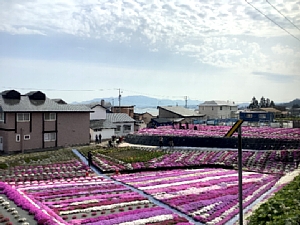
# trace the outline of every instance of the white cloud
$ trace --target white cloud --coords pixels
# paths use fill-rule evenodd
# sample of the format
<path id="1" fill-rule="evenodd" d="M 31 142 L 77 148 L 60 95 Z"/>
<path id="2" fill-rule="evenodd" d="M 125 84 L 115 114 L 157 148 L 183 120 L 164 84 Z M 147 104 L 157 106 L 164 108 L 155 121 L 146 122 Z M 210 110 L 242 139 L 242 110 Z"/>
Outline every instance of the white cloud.
<path id="1" fill-rule="evenodd" d="M 142 44 L 148 47 L 150 51 L 159 51 L 166 49 L 174 53 L 189 57 L 202 63 L 225 68 L 242 67 L 250 69 L 260 67 L 262 71 L 277 72 L 284 69 L 295 74 L 299 68 L 296 62 L 299 58 L 299 50 L 294 50 L 290 47 L 272 46 L 271 53 L 291 56 L 288 63 L 285 59 L 280 59 L 268 54 L 266 49 L 253 38 L 270 37 L 283 37 L 294 39 L 244 1 L 235 0 L 221 1 L 200 1 L 196 0 L 186 1 L 148 0 L 150 1 L 129 0 L 103 1 L 89 0 L 69 0 L 65 1 L 55 0 L 31 1 L 15 1 L 1 1 L 0 6 L 1 10 L 0 17 L 1 23 L 0 30 L 12 34 L 33 34 L 50 35 L 54 32 L 89 38 L 101 39 L 107 41 L 114 41 L 131 45 Z M 288 0 L 283 4 L 279 0 L 271 3 L 280 10 L 292 21 L 300 27 L 299 2 L 295 0 Z M 256 7 L 279 24 L 288 25 L 290 33 L 298 30 L 292 26 L 267 3 L 263 0 L 250 2 Z"/>

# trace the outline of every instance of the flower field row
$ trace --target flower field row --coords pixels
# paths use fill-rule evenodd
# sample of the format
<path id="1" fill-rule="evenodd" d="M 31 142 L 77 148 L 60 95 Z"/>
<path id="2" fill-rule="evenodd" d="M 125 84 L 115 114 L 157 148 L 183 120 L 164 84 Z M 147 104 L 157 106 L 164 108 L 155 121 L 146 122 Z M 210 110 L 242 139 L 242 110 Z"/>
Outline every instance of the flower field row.
<path id="1" fill-rule="evenodd" d="M 149 223 L 158 224 L 192 224 L 186 219 L 181 217 L 169 210 L 156 205 L 141 195 L 120 184 L 116 184 L 114 181 L 99 177 L 83 177 L 78 180 L 69 182 L 65 181 L 57 181 L 53 183 L 33 183 L 29 185 L 18 185 L 14 186 L 0 182 L 0 189 L 5 194 L 19 206 L 26 210 L 33 215 L 39 224 L 101 224 L 105 225 L 120 224 L 145 224 Z"/>
<path id="2" fill-rule="evenodd" d="M 237 165 L 238 155 L 237 150 L 224 150 L 220 149 L 216 150 L 161 150 L 146 148 L 140 148 L 140 154 L 146 151 L 163 151 L 168 153 L 145 162 L 140 162 L 126 163 L 108 156 L 100 154 L 95 151 L 93 153 L 93 162 L 98 168 L 104 172 L 111 172 L 117 170 L 121 171 L 124 170 L 136 170 L 148 168 L 157 168 L 180 167 L 208 165 L 219 165 L 230 166 Z M 262 173 L 269 173 L 282 175 L 292 171 L 297 168 L 300 160 L 300 150 L 283 150 L 279 151 L 243 151 L 243 158 L 242 156 L 243 168 L 246 170 L 254 171 Z M 115 150 L 117 153 L 118 149 Z"/>
<path id="3" fill-rule="evenodd" d="M 114 176 L 112 177 L 117 180 L 133 186 L 141 190 L 159 200 L 171 206 L 192 217 L 196 220 L 209 225 L 219 225 L 224 224 L 238 214 L 238 176 L 237 172 L 233 170 L 217 169 L 198 169 L 196 170 L 177 170 L 158 172 L 147 172 Z M 251 172 L 243 172 L 243 208 L 247 207 L 252 203 L 260 196 L 272 187 L 280 178 L 276 176 Z"/>
<path id="4" fill-rule="evenodd" d="M 73 179 L 73 178 L 85 176 L 87 172 L 90 173 L 91 171 L 89 167 L 79 160 L 73 159 L 73 160 L 65 162 L 54 163 L 50 164 L 38 165 L 28 165 L 18 166 L 12 167 L 6 170 L 0 170 L 0 181 L 13 182 L 18 182 L 22 183 L 28 181 L 34 182 L 35 181 L 51 180 L 56 179 Z"/>
<path id="5" fill-rule="evenodd" d="M 165 126 L 159 127 L 155 129 L 149 128 L 143 128 L 136 132 L 137 135 L 162 136 L 187 136 L 210 137 L 224 137 L 226 133 L 231 129 L 227 126 L 213 126 L 201 125 L 194 125 L 190 124 L 189 127 L 191 129 L 178 129 L 178 127 L 173 128 L 172 126 Z M 300 140 L 300 128 L 282 128 L 260 127 L 252 127 L 246 126 L 242 127 L 243 137 L 254 138 L 265 138 L 283 140 Z M 195 130 L 194 126 L 196 126 L 197 130 Z M 238 135 L 234 134 L 236 136 Z"/>

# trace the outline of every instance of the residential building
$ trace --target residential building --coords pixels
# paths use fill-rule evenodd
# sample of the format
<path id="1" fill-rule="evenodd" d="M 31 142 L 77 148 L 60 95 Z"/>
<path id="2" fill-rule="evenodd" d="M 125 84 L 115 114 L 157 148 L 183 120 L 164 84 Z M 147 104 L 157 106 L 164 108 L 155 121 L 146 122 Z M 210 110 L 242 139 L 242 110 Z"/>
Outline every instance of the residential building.
<path id="1" fill-rule="evenodd" d="M 116 127 L 113 123 L 106 119 L 106 115 L 109 111 L 106 107 L 104 102 L 102 99 L 101 104 L 96 103 L 87 105 L 91 108 L 92 112 L 90 114 L 90 131 L 91 141 L 95 141 L 96 137 L 97 134 L 97 136 L 101 135 L 101 139 L 103 140 L 107 140 L 111 139 L 111 137 L 115 135 L 115 131 Z"/>
<path id="2" fill-rule="evenodd" d="M 150 122 L 152 118 L 153 118 L 155 117 L 151 114 L 147 112 L 143 113 L 134 113 L 135 124 L 134 131 L 137 131 L 143 128 L 149 127 L 148 126 L 148 125 Z"/>
<path id="3" fill-rule="evenodd" d="M 89 143 L 89 130 L 90 122 L 89 118 L 91 109 L 85 106 L 65 104 L 63 101 L 55 101 L 47 98 L 45 94 L 39 91 L 30 92 L 24 95 L 14 90 L 8 90 L 0 93 L 0 150 L 6 153 L 19 152 L 23 152 L 31 150 L 50 149 L 69 146 L 80 145 L 84 145 Z"/>
<path id="4" fill-rule="evenodd" d="M 111 112 L 116 113 L 125 113 L 132 118 L 134 118 L 134 108 L 135 106 L 133 105 L 131 106 L 112 106 L 111 108 Z"/>
<path id="5" fill-rule="evenodd" d="M 158 118 L 161 120 L 153 119 L 152 118 L 152 122 L 158 121 L 159 125 L 160 124 L 164 121 L 168 124 L 165 125 L 169 124 L 170 120 L 173 121 L 173 125 L 175 123 L 192 123 L 196 120 L 201 120 L 203 119 L 205 115 L 204 114 L 200 114 L 193 110 L 180 106 L 158 106 L 159 113 L 158 114 Z"/>
<path id="6" fill-rule="evenodd" d="M 237 106 L 234 102 L 226 101 L 219 101 L 214 100 L 210 101 L 206 101 L 203 103 L 199 105 L 199 113 L 201 114 L 205 114 L 207 120 L 212 119 L 224 119 L 235 118 L 235 113 L 238 109 L 238 104 Z"/>
<path id="7" fill-rule="evenodd" d="M 115 136 L 125 136 L 133 132 L 134 132 L 134 122 L 136 121 L 125 113 L 107 113 L 106 115 L 106 119 L 116 126 L 115 132 Z"/>
<path id="8" fill-rule="evenodd" d="M 245 121 L 247 121 L 251 123 L 256 122 L 266 122 L 268 123 L 273 122 L 274 116 L 275 115 L 271 112 L 261 111 L 241 111 L 239 115 L 239 119 L 241 119 Z"/>

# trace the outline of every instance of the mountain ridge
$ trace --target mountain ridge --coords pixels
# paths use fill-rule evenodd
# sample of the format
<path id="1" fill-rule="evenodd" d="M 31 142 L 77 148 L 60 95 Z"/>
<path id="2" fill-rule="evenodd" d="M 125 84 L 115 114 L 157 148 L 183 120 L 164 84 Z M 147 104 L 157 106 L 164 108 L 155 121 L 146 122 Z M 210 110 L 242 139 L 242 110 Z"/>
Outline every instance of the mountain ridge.
<path id="1" fill-rule="evenodd" d="M 138 108 L 153 108 L 159 106 L 185 106 L 186 104 L 185 100 L 177 99 L 174 100 L 170 99 L 162 99 L 156 98 L 140 95 L 134 95 L 130 96 L 127 96 L 121 97 L 121 101 L 120 105 L 123 106 L 131 106 L 133 105 Z M 71 104 L 81 104 L 100 103 L 102 99 L 106 102 L 110 102 L 112 105 L 117 106 L 119 105 L 119 102 L 118 98 L 108 97 L 110 98 L 93 98 L 95 99 L 79 102 L 74 102 Z M 187 99 L 187 107 L 190 108 L 197 108 L 200 104 L 204 102 L 205 101 Z M 289 102 L 283 103 L 278 103 L 278 105 L 284 105 L 288 107 L 290 107 L 294 104 L 300 104 L 300 99 L 298 98 L 297 98 Z M 241 107 L 246 107 L 251 103 L 239 103 L 238 106 Z"/>

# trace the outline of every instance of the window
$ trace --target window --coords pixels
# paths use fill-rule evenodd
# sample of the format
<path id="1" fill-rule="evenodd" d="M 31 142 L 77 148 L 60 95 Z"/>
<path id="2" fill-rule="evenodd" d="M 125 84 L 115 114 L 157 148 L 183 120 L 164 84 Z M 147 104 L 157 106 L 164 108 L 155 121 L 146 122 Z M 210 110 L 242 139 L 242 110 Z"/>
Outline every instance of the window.
<path id="1" fill-rule="evenodd" d="M 44 139 L 45 143 L 47 141 L 55 141 L 56 139 L 56 133 L 44 133 Z"/>
<path id="2" fill-rule="evenodd" d="M 4 112 L 3 112 L 1 113 L 0 114 L 0 121 L 4 121 Z"/>
<path id="3" fill-rule="evenodd" d="M 28 113 L 17 113 L 17 121 L 19 122 L 23 122 L 30 121 L 30 114 Z"/>
<path id="4" fill-rule="evenodd" d="M 128 132 L 131 131 L 131 126 L 129 125 L 124 125 L 124 132 Z"/>
<path id="5" fill-rule="evenodd" d="M 213 110 L 214 110 L 213 106 L 212 109 Z"/>
<path id="6" fill-rule="evenodd" d="M 220 106 L 220 110 L 222 110 L 222 106 Z"/>
<path id="7" fill-rule="evenodd" d="M 47 121 L 55 121 L 56 119 L 56 113 L 45 113 L 44 116 L 44 120 Z"/>
<path id="8" fill-rule="evenodd" d="M 259 114 L 259 118 L 262 119 L 266 119 L 266 114 Z"/>
<path id="9" fill-rule="evenodd" d="M 246 118 L 252 118 L 253 115 L 251 114 L 246 114 Z"/>
<path id="10" fill-rule="evenodd" d="M 116 131 L 121 131 L 121 126 L 119 125 L 117 126 L 116 127 Z"/>
<path id="11" fill-rule="evenodd" d="M 16 134 L 16 142 L 20 142 L 20 134 Z"/>
<path id="12" fill-rule="evenodd" d="M 24 135 L 24 140 L 30 140 L 30 135 Z"/>

